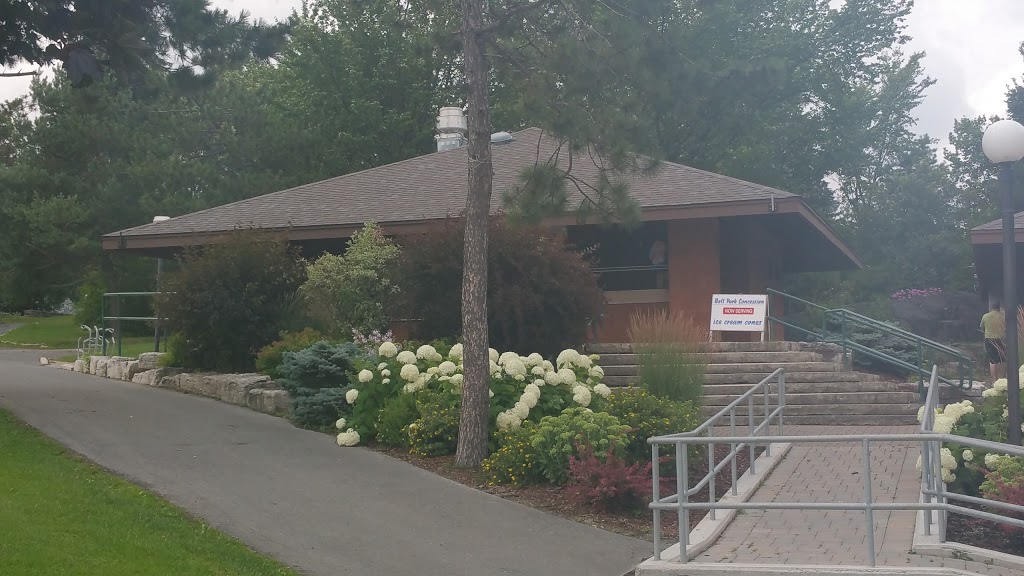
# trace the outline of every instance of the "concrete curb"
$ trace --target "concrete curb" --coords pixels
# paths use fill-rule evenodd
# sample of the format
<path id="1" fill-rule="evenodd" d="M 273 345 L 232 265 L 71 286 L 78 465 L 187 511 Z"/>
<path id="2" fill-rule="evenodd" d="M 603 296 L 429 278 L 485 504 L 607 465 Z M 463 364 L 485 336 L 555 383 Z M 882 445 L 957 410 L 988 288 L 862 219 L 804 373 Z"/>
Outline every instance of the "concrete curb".
<path id="1" fill-rule="evenodd" d="M 668 561 L 657 561 L 643 563 L 637 570 L 636 576 L 757 576 L 897 576 L 978 576 L 974 573 L 951 568 L 871 567 L 814 565 L 723 564 L 715 564 L 692 562 L 685 564 Z"/>
<path id="2" fill-rule="evenodd" d="M 771 456 L 766 456 L 763 452 L 755 461 L 755 469 L 759 472 L 753 475 L 749 470 L 737 480 L 737 495 L 733 495 L 731 489 L 717 501 L 721 503 L 747 502 L 789 451 L 792 445 L 788 443 L 780 444 L 771 444 Z M 688 558 L 693 558 L 708 549 L 721 535 L 738 513 L 738 510 L 717 510 L 715 521 L 707 514 L 690 533 L 689 542 L 686 552 Z M 637 576 L 641 575 L 648 564 L 668 563 L 675 567 L 692 566 L 692 564 L 681 564 L 673 561 L 679 559 L 679 544 L 677 543 L 662 551 L 662 558 L 667 560 L 658 561 L 651 558 L 637 567 Z"/>
<path id="3" fill-rule="evenodd" d="M 930 536 L 923 534 L 924 512 L 919 512 L 916 516 L 915 529 L 911 551 L 920 555 L 982 563 L 988 565 L 1002 567 L 1017 570 L 1024 575 L 1024 557 L 1014 555 L 954 542 L 940 542 L 938 535 L 939 530 L 937 521 L 932 523 Z"/>

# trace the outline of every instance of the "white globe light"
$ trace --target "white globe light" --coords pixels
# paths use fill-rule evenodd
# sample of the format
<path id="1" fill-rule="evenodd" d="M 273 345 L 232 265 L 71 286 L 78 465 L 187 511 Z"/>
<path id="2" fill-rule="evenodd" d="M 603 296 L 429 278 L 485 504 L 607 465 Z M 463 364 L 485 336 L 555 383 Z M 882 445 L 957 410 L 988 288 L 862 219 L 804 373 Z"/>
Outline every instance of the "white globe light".
<path id="1" fill-rule="evenodd" d="M 1000 120 L 990 125 L 985 131 L 982 141 L 982 145 L 985 155 L 994 163 L 1016 162 L 1024 158 L 1024 125 L 1012 120 Z"/>

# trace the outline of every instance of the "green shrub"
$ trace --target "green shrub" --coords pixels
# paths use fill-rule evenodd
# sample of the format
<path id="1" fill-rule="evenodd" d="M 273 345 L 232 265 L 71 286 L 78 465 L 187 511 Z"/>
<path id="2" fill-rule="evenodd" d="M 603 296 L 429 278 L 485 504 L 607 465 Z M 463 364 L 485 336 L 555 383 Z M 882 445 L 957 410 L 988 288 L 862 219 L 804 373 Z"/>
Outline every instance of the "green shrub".
<path id="1" fill-rule="evenodd" d="M 312 429 L 324 430 L 333 428 L 335 423 L 339 418 L 347 415 L 351 412 L 350 407 L 346 400 L 345 395 L 350 388 L 334 388 L 306 389 L 310 393 L 293 398 L 293 409 L 292 418 L 294 422 L 300 426 Z"/>
<path id="2" fill-rule="evenodd" d="M 523 354 L 534 352 L 550 356 L 584 341 L 591 322 L 599 316 L 604 301 L 594 273 L 582 254 L 569 248 L 561 237 L 544 228 L 511 226 L 497 218 L 492 222 L 489 233 L 487 302 L 490 343 L 494 348 Z M 408 242 L 404 248 L 400 266 L 407 311 L 422 319 L 417 329 L 421 338 L 454 338 L 461 333 L 461 309 L 459 295 L 461 291 L 464 229 L 461 220 L 449 220 L 444 227 Z"/>
<path id="3" fill-rule="evenodd" d="M 650 437 L 691 431 L 704 421 L 700 409 L 691 402 L 678 402 L 657 397 L 642 389 L 632 388 L 614 390 L 608 399 L 606 411 L 631 429 L 624 450 L 627 458 L 634 462 L 649 462 L 651 458 L 651 448 L 647 441 Z M 670 446 L 663 450 L 671 450 Z"/>
<path id="4" fill-rule="evenodd" d="M 294 395 L 302 395 L 301 390 L 313 390 L 323 388 L 341 388 L 349 385 L 350 378 L 357 362 L 364 359 L 361 351 L 351 343 L 334 345 L 323 340 L 299 351 L 283 353 L 283 360 L 278 370 L 282 378 L 277 383 Z"/>
<path id="5" fill-rule="evenodd" d="M 350 378 L 356 363 L 364 360 L 361 351 L 350 343 L 335 345 L 322 341 L 297 352 L 287 351 L 283 352 L 283 361 L 278 369 L 281 377 L 276 382 L 289 393 L 293 400 L 293 417 L 296 423 L 302 426 L 319 429 L 332 426 L 337 419 L 351 413 L 351 408 L 344 395 L 350 390 Z"/>
<path id="6" fill-rule="evenodd" d="M 324 336 L 319 332 L 311 328 L 307 328 L 299 332 L 282 332 L 278 340 L 262 348 L 257 355 L 255 364 L 258 371 L 275 379 L 280 378 L 279 368 L 283 360 L 284 353 L 299 351 L 309 347 L 314 343 L 325 340 Z"/>
<path id="7" fill-rule="evenodd" d="M 640 385 L 655 396 L 678 401 L 700 403 L 708 360 L 705 350 L 708 340 L 708 329 L 695 323 L 692 318 L 681 312 L 656 311 L 652 312 L 637 312 L 631 317 L 630 336 L 636 356 Z"/>
<path id="8" fill-rule="evenodd" d="M 369 221 L 360 232 L 356 232 L 348 243 L 344 256 L 325 254 L 308 266 L 308 278 L 301 291 L 307 302 L 309 314 L 321 322 L 332 335 L 350 337 L 354 331 L 364 334 L 386 331 L 391 320 L 395 301 L 399 291 L 394 279 L 399 249 L 390 239 L 386 238 L 375 223 Z"/>
<path id="9" fill-rule="evenodd" d="M 535 430 L 535 424 L 527 420 L 521 427 L 498 433 L 496 438 L 498 447 L 481 465 L 481 469 L 485 482 L 489 485 L 503 485 L 522 486 L 538 482 L 543 479 L 535 465 L 536 461 L 536 450 L 532 444 L 532 440 Z"/>
<path id="10" fill-rule="evenodd" d="M 621 424 L 617 418 L 606 413 L 593 412 L 583 408 L 576 407 L 566 409 L 558 416 L 548 416 L 541 419 L 531 439 L 531 444 L 535 452 L 536 465 L 540 474 L 551 483 L 561 485 L 566 484 L 571 456 L 579 457 L 578 447 L 583 446 L 591 446 L 595 452 L 603 453 L 613 446 L 621 456 L 622 446 L 626 445 L 628 427 Z"/>
<path id="11" fill-rule="evenodd" d="M 223 372 L 241 372 L 253 370 L 256 352 L 276 339 L 286 319 L 282 313 L 286 304 L 305 279 L 305 270 L 295 248 L 252 231 L 233 233 L 225 242 L 201 248 L 188 249 L 181 260 L 179 270 L 167 278 L 166 291 L 158 301 L 158 309 L 167 320 L 168 330 L 182 334 L 184 339 L 182 363 L 185 368 L 211 370 Z"/>
<path id="12" fill-rule="evenodd" d="M 171 367 L 180 368 L 184 366 L 185 345 L 186 345 L 184 337 L 179 333 L 173 333 L 168 338 L 165 344 L 165 354 L 159 357 L 158 364 L 163 367 Z"/>
<path id="13" fill-rule="evenodd" d="M 379 412 L 376 428 L 376 440 L 382 444 L 396 446 L 409 446 L 409 438 L 407 427 L 419 417 L 419 412 L 417 408 L 415 394 L 400 394 L 387 400 Z"/>
<path id="14" fill-rule="evenodd" d="M 453 454 L 457 446 L 459 426 L 459 404 L 449 393 L 439 391 L 420 392 L 416 401 L 419 418 L 408 426 L 410 452 L 425 456 L 435 456 Z"/>

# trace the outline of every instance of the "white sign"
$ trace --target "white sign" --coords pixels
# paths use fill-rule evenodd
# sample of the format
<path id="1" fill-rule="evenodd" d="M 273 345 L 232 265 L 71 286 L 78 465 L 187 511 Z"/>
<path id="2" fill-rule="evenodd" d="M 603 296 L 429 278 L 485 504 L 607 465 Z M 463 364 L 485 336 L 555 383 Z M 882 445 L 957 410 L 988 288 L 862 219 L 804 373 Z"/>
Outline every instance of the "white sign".
<path id="1" fill-rule="evenodd" d="M 711 312 L 711 331 L 728 331 L 763 332 L 765 328 L 765 322 L 767 310 L 767 295 L 733 294 L 714 294 Z"/>

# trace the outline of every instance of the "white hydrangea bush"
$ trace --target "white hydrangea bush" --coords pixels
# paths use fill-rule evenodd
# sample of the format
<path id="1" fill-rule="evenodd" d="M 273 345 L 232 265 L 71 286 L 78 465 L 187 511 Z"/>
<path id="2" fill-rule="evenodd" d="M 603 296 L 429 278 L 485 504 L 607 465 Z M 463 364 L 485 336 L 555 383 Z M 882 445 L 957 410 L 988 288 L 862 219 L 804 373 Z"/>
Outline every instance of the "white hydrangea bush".
<path id="1" fill-rule="evenodd" d="M 489 348 L 491 413 L 495 415 L 494 425 L 499 431 L 520 427 L 525 420 L 536 420 L 545 415 L 559 414 L 565 408 L 576 406 L 598 410 L 611 393 L 611 389 L 603 382 L 604 370 L 596 364 L 600 357 L 568 349 L 558 354 L 554 363 L 546 360 L 538 353 L 522 356 L 514 352 L 501 352 Z M 351 390 L 345 396 L 354 411 L 348 424 L 357 435 L 346 435 L 344 444 L 339 434 L 339 445 L 354 445 L 359 442 L 358 432 L 369 436 L 380 409 L 389 397 L 400 394 L 417 394 L 424 390 L 433 390 L 448 394 L 454 403 L 460 401 L 463 381 L 463 345 L 459 342 L 446 351 L 437 349 L 431 345 L 422 345 L 411 351 L 394 342 L 384 342 L 379 346 L 375 363 L 361 368 Z"/>
<path id="2" fill-rule="evenodd" d="M 966 400 L 935 409 L 934 432 L 998 442 L 1007 442 L 1007 379 L 997 379 L 992 387 L 984 391 L 980 402 L 976 403 Z M 996 469 L 1006 456 L 994 454 L 950 440 L 941 448 L 940 469 L 943 482 L 954 485 L 952 490 L 972 495 L 977 493 L 987 474 Z M 922 407 L 918 413 L 918 421 L 924 421 L 925 411 Z M 922 460 L 919 456 L 916 469 L 921 472 Z M 1024 380 L 1024 368 L 1020 373 Z"/>

